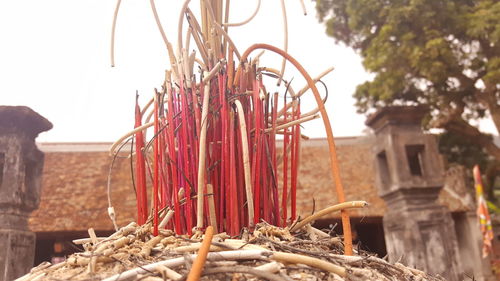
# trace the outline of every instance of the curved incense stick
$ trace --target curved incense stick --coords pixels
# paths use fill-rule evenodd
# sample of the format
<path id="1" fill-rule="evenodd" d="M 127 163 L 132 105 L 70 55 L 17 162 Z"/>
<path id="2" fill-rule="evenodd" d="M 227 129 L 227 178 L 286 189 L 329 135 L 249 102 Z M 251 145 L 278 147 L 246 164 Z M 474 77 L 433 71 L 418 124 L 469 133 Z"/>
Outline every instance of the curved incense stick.
<path id="1" fill-rule="evenodd" d="M 154 99 L 155 98 L 151 98 L 146 104 L 141 111 L 141 116 L 144 116 L 149 107 L 153 103 Z"/>
<path id="2" fill-rule="evenodd" d="M 340 170 L 338 162 L 333 134 L 330 121 L 318 91 L 313 80 L 300 63 L 287 53 L 284 51 L 271 45 L 265 44 L 254 44 L 247 49 L 242 56 L 241 62 L 244 62 L 252 51 L 258 49 L 266 49 L 276 53 L 284 57 L 296 67 L 306 80 L 311 89 L 312 90 L 320 111 L 323 120 L 329 146 L 330 160 L 332 176 L 334 177 L 337 196 L 340 203 L 345 202 L 345 197 L 342 182 L 340 178 Z M 344 234 L 345 254 L 348 255 L 352 255 L 352 237 L 350 223 L 350 219 L 347 211 L 342 209 L 341 214 Z M 237 75 L 235 82 L 239 79 L 239 75 L 241 75 L 241 64 L 238 68 Z"/>
<path id="3" fill-rule="evenodd" d="M 295 231 L 303 227 L 307 224 L 321 217 L 336 211 L 352 208 L 362 208 L 368 205 L 369 204 L 365 201 L 349 201 L 351 202 L 346 202 L 334 205 L 324 209 L 306 218 L 293 226 L 290 230 L 291 231 Z"/>
<path id="4" fill-rule="evenodd" d="M 347 272 L 346 268 L 336 265 L 330 262 L 315 258 L 303 255 L 290 253 L 280 252 L 272 252 L 270 259 L 286 263 L 304 264 L 312 267 L 317 268 L 331 272 L 336 274 L 342 277 L 347 277 Z"/>
<path id="5" fill-rule="evenodd" d="M 286 11 L 285 0 L 281 0 L 281 7 L 283 20 L 284 38 L 284 46 L 283 50 L 288 53 L 288 26 L 287 15 Z M 285 71 L 286 63 L 286 58 L 283 58 L 281 69 L 280 73 L 283 75 Z M 280 85 L 282 80 L 282 76 L 280 76 L 278 80 L 277 85 Z"/>
<path id="6" fill-rule="evenodd" d="M 257 54 L 253 59 L 253 61 L 257 68 L 259 68 L 260 58 L 263 54 L 264 54 L 265 50 L 263 50 Z"/>
<path id="7" fill-rule="evenodd" d="M 112 207 L 111 192 L 111 174 L 117 155 L 117 153 L 133 138 L 129 138 L 127 141 L 120 145 L 116 154 L 114 154 L 109 167 L 107 179 L 107 193 L 108 207 L 107 212 L 108 210 L 108 215 L 112 221 L 114 226 L 115 230 L 119 230 L 116 221 L 116 215 L 113 205 Z"/>
<path id="8" fill-rule="evenodd" d="M 258 2 L 256 8 L 251 16 L 245 20 L 237 23 L 227 23 L 229 22 L 223 23 L 223 26 L 227 27 L 230 26 L 234 27 L 235 26 L 240 26 L 246 24 L 252 20 L 257 14 L 260 8 L 261 2 L 261 0 L 258 0 Z"/>
<path id="9" fill-rule="evenodd" d="M 117 0 L 116 6 L 115 8 L 113 20 L 112 24 L 111 39 L 110 51 L 111 61 L 111 67 L 115 67 L 114 52 L 115 33 L 115 32 L 117 17 L 121 2 L 121 0 Z"/>
<path id="10" fill-rule="evenodd" d="M 170 59 L 170 62 L 172 65 L 175 64 L 175 60 L 173 60 L 174 56 L 173 52 L 172 54 L 172 49 L 165 33 L 162 25 L 158 15 L 154 0 L 150 0 L 150 4 L 155 20 L 156 23 L 165 45 L 166 49 L 167 49 L 167 53 Z"/>
<path id="11" fill-rule="evenodd" d="M 154 110 L 152 108 L 146 117 L 145 122 L 145 123 L 149 123 L 154 114 Z"/>
<path id="12" fill-rule="evenodd" d="M 185 0 L 185 2 L 184 2 L 179 15 L 178 24 L 178 52 L 179 56 L 182 52 L 183 44 L 182 36 L 183 18 L 190 0 Z"/>
<path id="13" fill-rule="evenodd" d="M 309 116 L 294 120 L 281 125 L 277 126 L 274 128 L 268 128 L 263 131 L 267 133 L 270 132 L 274 130 L 279 130 L 283 129 L 299 124 L 309 121 L 319 118 L 319 115 L 311 115 L 313 116 Z"/>
<path id="14" fill-rule="evenodd" d="M 114 142 L 110 148 L 110 155 L 114 155 L 118 152 L 115 151 L 117 146 L 118 146 L 126 139 L 132 136 L 136 133 L 140 131 L 144 130 L 154 125 L 154 122 L 150 122 L 148 123 L 147 123 L 130 131 L 115 142 Z"/>

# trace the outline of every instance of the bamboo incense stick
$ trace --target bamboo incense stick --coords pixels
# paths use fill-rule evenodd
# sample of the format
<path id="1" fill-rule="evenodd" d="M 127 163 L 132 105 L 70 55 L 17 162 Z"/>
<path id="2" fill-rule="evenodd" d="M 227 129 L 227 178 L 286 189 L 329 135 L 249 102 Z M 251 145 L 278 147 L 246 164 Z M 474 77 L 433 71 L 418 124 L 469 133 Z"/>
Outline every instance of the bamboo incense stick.
<path id="1" fill-rule="evenodd" d="M 242 106 L 240 100 L 235 100 L 235 104 L 237 108 L 238 117 L 240 125 L 241 135 L 241 139 L 243 154 L 243 159 L 245 182 L 245 187 L 246 195 L 249 220 L 250 226 L 253 226 L 254 218 L 254 206 L 252 190 L 252 183 L 251 176 L 249 155 L 248 146 L 248 141 L 246 128 L 246 124 Z"/>

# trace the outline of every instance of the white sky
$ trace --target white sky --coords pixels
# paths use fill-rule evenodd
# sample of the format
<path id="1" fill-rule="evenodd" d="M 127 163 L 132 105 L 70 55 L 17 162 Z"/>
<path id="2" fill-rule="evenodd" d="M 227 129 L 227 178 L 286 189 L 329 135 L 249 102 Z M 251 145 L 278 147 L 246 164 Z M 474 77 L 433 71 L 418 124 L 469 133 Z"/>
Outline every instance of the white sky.
<path id="1" fill-rule="evenodd" d="M 123 0 L 118 18 L 116 38 L 116 68 L 110 68 L 109 50 L 111 25 L 115 1 L 89 0 L 4 0 L 0 2 L 0 105 L 27 105 L 54 123 L 54 127 L 51 131 L 41 134 L 37 141 L 65 142 L 70 141 L 114 141 L 133 127 L 134 102 L 136 89 L 142 96 L 142 103 L 151 97 L 154 88 L 161 84 L 165 70 L 169 64 L 163 43 L 154 21 L 148 1 Z M 289 23 L 289 53 L 302 63 L 313 77 L 332 65 L 336 68 L 324 81 L 328 86 L 330 95 L 327 104 L 335 136 L 349 136 L 363 134 L 365 116 L 356 114 L 352 94 L 356 86 L 370 77 L 362 68 L 360 58 L 350 49 L 335 45 L 333 39 L 326 36 L 324 26 L 317 21 L 313 3 L 306 0 L 308 15 L 303 16 L 299 0 L 286 0 Z M 251 23 L 243 27 L 234 27 L 228 32 L 241 52 L 254 43 L 267 43 L 283 48 L 282 20 L 279 0 L 264 0 L 258 15 Z M 176 46 L 178 13 L 181 1 L 157 1 L 157 7 L 170 41 Z M 232 0 L 231 21 L 239 21 L 249 16 L 253 11 L 257 1 L 236 1 Z M 316 120 L 305 126 L 304 133 L 312 137 L 324 137 L 321 120 Z M 268 52 L 263 57 L 261 65 L 277 68 L 282 64 L 280 58 Z M 287 79 L 294 78 L 292 85 L 297 90 L 303 86 L 298 74 L 292 72 L 293 67 L 289 65 L 285 73 Z M 191 6 L 195 14 L 199 1 L 193 0 Z M 314 97 L 310 93 L 305 99 L 312 102 Z"/>

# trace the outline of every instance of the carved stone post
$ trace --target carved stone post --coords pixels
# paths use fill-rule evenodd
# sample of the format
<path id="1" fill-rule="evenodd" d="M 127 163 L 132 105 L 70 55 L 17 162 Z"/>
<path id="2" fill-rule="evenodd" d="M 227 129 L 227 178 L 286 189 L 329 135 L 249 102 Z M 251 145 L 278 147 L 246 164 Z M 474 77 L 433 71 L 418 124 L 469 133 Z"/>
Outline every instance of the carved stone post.
<path id="1" fill-rule="evenodd" d="M 453 220 L 448 210 L 436 202 L 440 191 L 443 186 L 443 179 L 444 173 L 434 136 L 424 134 L 421 128 L 421 121 L 426 112 L 426 107 L 404 107 L 385 107 L 369 117 L 366 124 L 374 130 L 376 138 L 374 148 L 377 176 L 377 186 L 379 194 L 387 203 L 387 211 L 383 219 L 386 244 L 390 262 L 394 262 L 400 259 L 406 264 L 433 274 L 438 274 L 449 280 L 458 280 L 461 274 L 458 247 Z"/>
<path id="2" fill-rule="evenodd" d="M 0 281 L 12 280 L 28 272 L 33 265 L 35 242 L 35 234 L 28 229 L 27 221 L 30 213 L 39 206 L 42 173 L 44 158 L 43 153 L 36 148 L 35 139 L 40 132 L 46 131 L 52 128 L 52 124 L 46 119 L 27 107 L 21 106 L 0 106 L 0 253 Z"/>

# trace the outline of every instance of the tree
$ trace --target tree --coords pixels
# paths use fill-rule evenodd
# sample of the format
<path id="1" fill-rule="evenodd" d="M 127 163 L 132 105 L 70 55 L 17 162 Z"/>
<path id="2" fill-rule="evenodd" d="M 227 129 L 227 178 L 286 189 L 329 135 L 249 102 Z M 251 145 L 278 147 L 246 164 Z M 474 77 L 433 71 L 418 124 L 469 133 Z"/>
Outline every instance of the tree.
<path id="1" fill-rule="evenodd" d="M 472 169 L 476 164 L 479 165 L 483 175 L 483 185 L 486 197 L 490 201 L 498 203 L 494 191 L 499 189 L 497 178 L 500 174 L 500 163 L 488 155 L 483 148 L 483 147 L 471 141 L 470 140 L 452 132 L 444 132 L 438 136 L 440 153 L 446 157 L 449 163 L 462 165 L 470 169 L 469 176 L 472 183 Z"/>
<path id="2" fill-rule="evenodd" d="M 495 160 L 500 160 L 500 148 L 495 145 L 492 137 L 479 131 L 473 123 L 481 118 L 492 118 L 497 130 L 500 131 L 500 1 L 484 0 L 317 0 L 317 9 L 320 20 L 326 22 L 327 34 L 357 51 L 362 56 L 364 67 L 375 74 L 374 79 L 358 86 L 354 94 L 359 112 L 366 112 L 383 106 L 399 104 L 425 104 L 429 106 L 429 115 L 425 122 L 426 128 L 439 128 L 465 139 L 470 143 L 483 147 Z"/>

